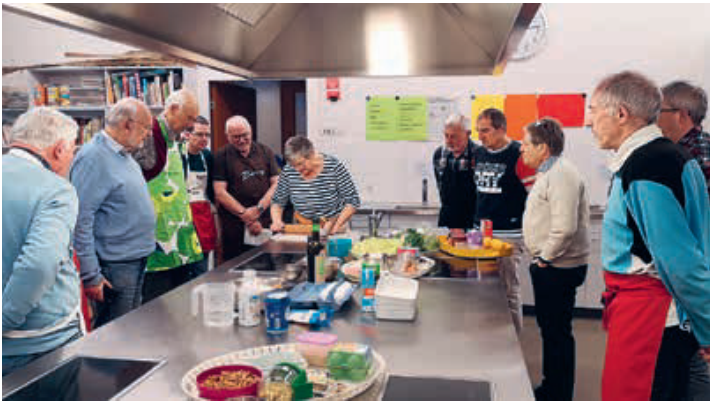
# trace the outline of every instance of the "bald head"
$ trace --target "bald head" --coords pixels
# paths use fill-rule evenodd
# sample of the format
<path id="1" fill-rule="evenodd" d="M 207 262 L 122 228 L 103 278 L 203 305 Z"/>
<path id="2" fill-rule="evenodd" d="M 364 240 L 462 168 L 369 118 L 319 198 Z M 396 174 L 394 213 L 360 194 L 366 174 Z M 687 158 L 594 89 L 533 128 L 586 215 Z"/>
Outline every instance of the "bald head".
<path id="1" fill-rule="evenodd" d="M 199 109 L 196 96 L 193 92 L 187 89 L 182 89 L 175 92 L 169 96 L 165 103 L 164 115 L 170 128 L 173 133 L 179 133 L 191 129 L 199 113 Z"/>
<path id="2" fill-rule="evenodd" d="M 113 128 L 122 126 L 127 120 L 135 119 L 141 119 L 146 117 L 150 119 L 150 111 L 143 101 L 133 98 L 125 98 L 120 100 L 114 105 L 110 109 L 106 117 L 106 126 Z"/>

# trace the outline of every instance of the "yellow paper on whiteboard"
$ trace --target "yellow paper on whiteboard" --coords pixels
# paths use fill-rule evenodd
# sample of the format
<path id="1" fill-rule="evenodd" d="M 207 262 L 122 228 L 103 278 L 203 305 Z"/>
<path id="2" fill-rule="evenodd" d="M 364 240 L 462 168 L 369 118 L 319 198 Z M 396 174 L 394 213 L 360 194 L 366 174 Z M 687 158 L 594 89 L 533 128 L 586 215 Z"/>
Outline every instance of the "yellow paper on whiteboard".
<path id="1" fill-rule="evenodd" d="M 427 98 L 423 96 L 374 96 L 368 98 L 366 102 L 366 141 L 426 141 L 428 137 L 428 109 Z"/>
<path id="2" fill-rule="evenodd" d="M 489 108 L 495 108 L 504 112 L 504 103 L 505 95 L 475 95 L 471 105 L 472 110 L 471 119 L 472 133 L 471 138 L 476 141 L 480 138 L 476 129 L 477 118 L 482 111 Z"/>

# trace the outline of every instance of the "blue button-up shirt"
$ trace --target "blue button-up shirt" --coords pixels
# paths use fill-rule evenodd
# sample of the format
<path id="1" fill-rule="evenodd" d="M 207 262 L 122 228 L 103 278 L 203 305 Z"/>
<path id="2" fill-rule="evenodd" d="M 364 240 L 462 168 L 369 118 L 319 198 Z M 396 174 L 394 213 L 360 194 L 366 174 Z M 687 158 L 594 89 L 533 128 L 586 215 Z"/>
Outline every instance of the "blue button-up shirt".
<path id="1" fill-rule="evenodd" d="M 75 234 L 75 246 L 80 265 L 81 277 L 86 286 L 95 286 L 101 281 L 100 260 L 111 261 L 127 261 L 146 257 L 155 250 L 155 215 L 150 195 L 139 165 L 123 147 L 104 132 L 100 132 L 90 143 L 83 146 L 77 155 L 70 171 L 70 179 L 77 191 L 79 202 L 79 213 Z"/>

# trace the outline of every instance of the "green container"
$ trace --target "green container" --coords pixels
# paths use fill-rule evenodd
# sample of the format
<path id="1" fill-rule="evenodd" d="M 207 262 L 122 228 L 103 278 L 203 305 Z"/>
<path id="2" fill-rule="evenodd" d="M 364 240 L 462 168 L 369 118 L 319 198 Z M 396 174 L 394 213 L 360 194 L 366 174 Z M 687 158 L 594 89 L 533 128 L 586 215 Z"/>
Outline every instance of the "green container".
<path id="1" fill-rule="evenodd" d="M 306 372 L 296 365 L 291 363 L 286 362 L 277 364 L 271 371 L 268 377 L 268 381 L 277 382 L 285 382 L 291 384 L 293 392 L 293 401 L 301 401 L 313 398 L 313 384 L 308 382 Z"/>
<path id="2" fill-rule="evenodd" d="M 350 343 L 337 344 L 328 354 L 327 365 L 330 374 L 336 380 L 344 380 L 354 382 L 361 382 L 366 379 L 372 366 L 372 352 L 370 347 L 366 345 Z"/>

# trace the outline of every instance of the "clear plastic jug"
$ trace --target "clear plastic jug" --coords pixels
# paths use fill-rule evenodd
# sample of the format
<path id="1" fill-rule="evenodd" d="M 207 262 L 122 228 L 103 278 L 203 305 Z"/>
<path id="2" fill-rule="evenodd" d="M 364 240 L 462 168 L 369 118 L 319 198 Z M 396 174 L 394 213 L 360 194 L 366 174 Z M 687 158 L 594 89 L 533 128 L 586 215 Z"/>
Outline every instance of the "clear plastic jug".
<path id="1" fill-rule="evenodd" d="M 217 327 L 224 327 L 233 325 L 236 314 L 234 311 L 236 286 L 233 282 L 214 283 L 203 283 L 195 287 L 192 292 L 192 313 L 194 316 L 198 315 L 200 294 L 202 295 L 203 315 L 203 321 L 206 326 Z"/>

